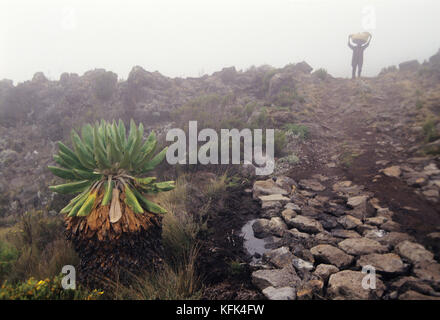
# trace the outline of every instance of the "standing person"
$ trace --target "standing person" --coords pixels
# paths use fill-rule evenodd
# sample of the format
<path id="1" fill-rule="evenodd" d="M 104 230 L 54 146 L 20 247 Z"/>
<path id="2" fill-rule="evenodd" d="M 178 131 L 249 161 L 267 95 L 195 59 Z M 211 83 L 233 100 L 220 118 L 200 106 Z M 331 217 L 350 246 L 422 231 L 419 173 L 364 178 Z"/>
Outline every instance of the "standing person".
<path id="1" fill-rule="evenodd" d="M 352 61 L 352 79 L 354 79 L 356 74 L 356 67 L 358 70 L 358 77 L 362 76 L 361 75 L 362 68 L 363 62 L 363 54 L 364 50 L 368 47 L 372 37 L 370 33 L 368 40 L 365 44 L 360 44 L 362 43 L 358 42 L 354 46 L 351 42 L 351 34 L 348 38 L 348 46 L 353 50 Z"/>

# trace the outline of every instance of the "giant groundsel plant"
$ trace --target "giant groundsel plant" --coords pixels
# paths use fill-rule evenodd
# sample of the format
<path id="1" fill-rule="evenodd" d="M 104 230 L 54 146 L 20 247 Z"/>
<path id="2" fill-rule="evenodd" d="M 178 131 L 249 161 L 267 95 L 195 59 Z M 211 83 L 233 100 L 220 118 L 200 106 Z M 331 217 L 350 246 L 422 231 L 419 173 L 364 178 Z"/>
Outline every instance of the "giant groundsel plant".
<path id="1" fill-rule="evenodd" d="M 60 211 L 70 217 L 88 217 L 94 210 L 107 211 L 111 223 L 116 223 L 122 218 L 126 207 L 136 214 L 142 214 L 146 212 L 157 214 L 165 213 L 164 209 L 146 197 L 159 192 L 170 190 L 174 188 L 174 181 L 157 182 L 155 177 L 145 177 L 146 173 L 152 170 L 163 161 L 166 155 L 167 147 L 155 155 L 157 140 L 153 131 L 144 140 L 144 128 L 141 122 L 138 127 L 132 119 L 128 133 L 122 120 L 110 123 L 103 120 L 92 125 L 88 123 L 82 127 L 81 136 L 73 129 L 71 133 L 72 150 L 61 142 L 58 142 L 59 149 L 58 154 L 54 155 L 54 160 L 59 166 L 48 166 L 49 170 L 58 177 L 67 180 L 66 183 L 48 187 L 55 192 L 65 194 L 78 194 Z"/>

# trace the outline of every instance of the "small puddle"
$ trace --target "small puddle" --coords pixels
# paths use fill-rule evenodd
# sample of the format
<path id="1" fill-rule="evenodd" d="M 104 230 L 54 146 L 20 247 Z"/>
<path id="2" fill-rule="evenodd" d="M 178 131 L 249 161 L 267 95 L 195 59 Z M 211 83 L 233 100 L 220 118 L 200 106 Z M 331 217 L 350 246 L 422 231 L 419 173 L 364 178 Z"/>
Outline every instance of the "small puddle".
<path id="1" fill-rule="evenodd" d="M 241 231 L 241 235 L 244 239 L 243 246 L 252 257 L 252 260 L 255 262 L 261 260 L 261 256 L 270 249 L 266 248 L 266 244 L 270 243 L 270 238 L 260 239 L 256 238 L 253 231 L 252 226 L 257 219 L 254 219 L 249 221 L 242 227 Z M 255 257 L 255 254 L 259 255 L 259 258 Z"/>

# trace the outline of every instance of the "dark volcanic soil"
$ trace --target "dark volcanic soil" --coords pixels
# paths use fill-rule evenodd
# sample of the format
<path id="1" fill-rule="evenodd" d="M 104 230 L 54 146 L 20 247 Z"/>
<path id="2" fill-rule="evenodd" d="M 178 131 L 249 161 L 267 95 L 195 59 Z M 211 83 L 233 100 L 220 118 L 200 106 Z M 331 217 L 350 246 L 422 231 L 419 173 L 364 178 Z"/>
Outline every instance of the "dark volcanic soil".
<path id="1" fill-rule="evenodd" d="M 249 193 L 244 192 L 244 189 L 249 186 L 240 186 L 228 191 L 225 198 L 221 199 L 221 204 L 217 205 L 217 210 L 210 221 L 208 223 L 208 227 L 212 232 L 203 239 L 198 261 L 198 268 L 203 277 L 203 281 L 206 288 L 203 293 L 203 299 L 229 299 L 247 300 L 254 299 L 263 299 L 264 297 L 254 287 L 251 282 L 250 271 L 247 262 L 250 262 L 250 258 L 243 247 L 243 240 L 240 235 L 240 231 L 243 225 L 249 220 L 257 215 L 259 210 L 258 204 L 254 201 Z"/>

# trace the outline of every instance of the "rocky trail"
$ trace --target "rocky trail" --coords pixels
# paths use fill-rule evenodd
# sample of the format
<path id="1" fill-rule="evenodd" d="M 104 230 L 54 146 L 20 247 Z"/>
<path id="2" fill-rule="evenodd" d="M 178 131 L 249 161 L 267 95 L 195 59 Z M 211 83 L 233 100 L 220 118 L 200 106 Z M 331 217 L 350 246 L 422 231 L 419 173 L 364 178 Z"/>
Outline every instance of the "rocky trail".
<path id="1" fill-rule="evenodd" d="M 55 181 L 47 166 L 54 164 L 52 154 L 57 151 L 56 141 L 69 141 L 70 130 L 100 119 L 134 119 L 157 133 L 163 143 L 168 129 L 188 126 L 188 121 L 197 120 L 201 128 L 275 128 L 287 142 L 276 157 L 275 171 L 270 177 L 254 176 L 252 166 L 234 167 L 230 172 L 243 174 L 245 185 L 221 194 L 222 204 L 216 204 L 200 254 L 199 269 L 205 277 L 203 299 L 252 299 L 266 297 L 270 299 L 387 299 L 438 298 L 440 290 L 440 202 L 440 51 L 423 63 L 412 61 L 384 69 L 377 77 L 357 79 L 334 78 L 322 69 L 315 70 L 304 61 L 277 69 L 266 65 L 237 71 L 233 66 L 199 78 L 170 78 L 135 65 L 126 80 L 119 79 L 115 73 L 101 69 L 90 70 L 82 75 L 63 73 L 59 80 L 49 80 L 40 71 L 30 80 L 16 85 L 10 80 L 0 80 L 0 224 L 8 225 L 27 211 L 42 210 L 56 216 L 69 198 L 54 195 L 47 187 Z M 377 275 L 376 290 L 364 290 L 361 285 L 364 265 L 374 266 Z M 177 169 L 165 165 L 158 174 L 177 179 Z M 216 170 L 206 166 L 195 169 L 197 175 L 216 175 Z M 199 187 L 197 181 L 189 187 Z M 188 200 L 195 198 L 194 192 Z"/>
<path id="2" fill-rule="evenodd" d="M 400 104 L 399 96 L 392 93 L 393 85 L 378 78 L 355 80 L 339 79 L 333 82 L 320 92 L 315 119 L 319 134 L 301 150 L 308 161 L 272 178 L 256 181 L 252 190 L 252 197 L 261 203 L 261 215 L 251 224 L 255 236 L 267 244 L 261 258 L 260 251 L 254 255 L 252 281 L 268 299 L 440 299 L 440 271 L 439 256 L 440 222 L 438 157 L 415 155 L 418 141 L 408 128 L 414 119 L 405 104 Z M 375 289 L 363 288 L 362 281 L 367 274 L 361 272 L 364 266 L 373 266 L 377 276 Z M 256 241 L 247 235 L 248 246 Z"/>

